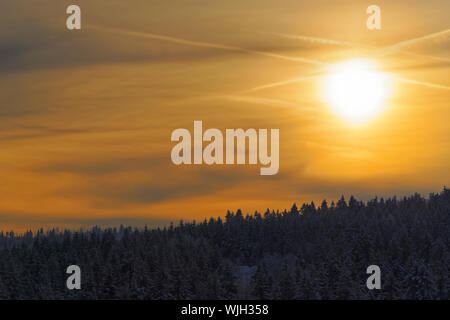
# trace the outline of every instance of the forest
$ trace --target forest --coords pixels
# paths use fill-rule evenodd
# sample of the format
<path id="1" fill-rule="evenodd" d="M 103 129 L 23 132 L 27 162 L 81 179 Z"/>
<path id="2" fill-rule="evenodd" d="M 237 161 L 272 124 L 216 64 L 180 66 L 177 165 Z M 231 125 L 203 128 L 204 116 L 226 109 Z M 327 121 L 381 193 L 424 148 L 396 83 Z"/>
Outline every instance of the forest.
<path id="1" fill-rule="evenodd" d="M 0 232 L 0 299 L 141 299 L 164 300 L 205 299 L 280 299 L 284 300 L 359 299 L 449 299 L 450 231 L 450 189 L 445 188 L 439 193 L 432 193 L 426 198 L 418 194 L 400 198 L 377 198 L 364 202 L 351 197 L 347 201 L 343 196 L 336 202 L 306 203 L 298 207 L 295 203 L 290 210 L 245 214 L 240 211 L 228 212 L 226 216 L 202 221 L 178 222 L 167 227 L 154 229 L 123 226 L 112 228 L 93 227 L 87 230 L 42 230 L 17 235 L 10 231 Z M 66 286 L 68 265 L 78 265 L 81 270 L 81 290 L 69 290 Z M 381 271 L 381 289 L 369 290 L 365 284 L 369 275 L 365 271 L 369 265 L 378 265 Z"/>

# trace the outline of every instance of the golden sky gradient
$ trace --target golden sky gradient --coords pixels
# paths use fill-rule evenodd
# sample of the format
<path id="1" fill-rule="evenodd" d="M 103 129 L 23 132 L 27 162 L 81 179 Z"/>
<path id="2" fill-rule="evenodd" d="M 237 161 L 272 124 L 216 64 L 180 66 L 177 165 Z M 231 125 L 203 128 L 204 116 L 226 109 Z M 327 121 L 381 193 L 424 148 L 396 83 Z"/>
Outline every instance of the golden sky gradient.
<path id="1" fill-rule="evenodd" d="M 40 227 L 76 227 L 100 224 L 162 225 L 169 220 L 188 220 L 223 215 L 227 209 L 241 208 L 244 212 L 263 211 L 267 208 L 283 209 L 297 202 L 331 200 L 352 194 L 362 199 L 440 190 L 450 179 L 449 101 L 450 36 L 448 15 L 450 4 L 448 0 L 349 1 L 328 0 L 306 1 L 292 0 L 126 1 L 76 1 L 82 11 L 82 31 L 68 31 L 65 26 L 67 1 L 16 1 L 6 1 L 0 14 L 0 163 L 1 173 L 0 230 L 22 230 Z M 172 131 L 177 128 L 193 129 L 193 120 L 203 120 L 203 128 L 280 128 L 280 170 L 276 176 L 259 176 L 259 166 L 174 166 L 170 159 Z M 382 112 L 362 125 L 353 126 L 333 112 L 324 100 L 321 85 L 328 65 L 355 58 L 369 58 L 384 72 L 392 76 L 391 93 Z M 382 9 L 382 31 L 369 31 L 366 27 L 366 7 L 377 3 Z M 403 42 L 443 31 L 435 37 L 404 43 Z M 308 79 L 280 84 L 284 81 L 304 77 Z M 391 48 L 385 55 L 379 48 Z"/>

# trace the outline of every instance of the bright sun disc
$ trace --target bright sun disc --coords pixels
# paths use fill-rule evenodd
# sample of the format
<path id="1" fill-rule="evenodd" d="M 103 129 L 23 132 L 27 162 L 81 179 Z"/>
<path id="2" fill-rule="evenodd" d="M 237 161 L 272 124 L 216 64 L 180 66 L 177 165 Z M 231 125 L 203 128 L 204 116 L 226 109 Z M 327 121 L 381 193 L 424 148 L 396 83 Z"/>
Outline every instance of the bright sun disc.
<path id="1" fill-rule="evenodd" d="M 369 61 L 359 60 L 352 60 L 334 66 L 329 75 L 325 77 L 324 85 L 325 87 L 325 97 L 330 106 L 339 114 L 345 118 L 355 123 L 370 119 L 382 110 L 388 92 L 387 87 L 387 75 L 377 71 Z"/>

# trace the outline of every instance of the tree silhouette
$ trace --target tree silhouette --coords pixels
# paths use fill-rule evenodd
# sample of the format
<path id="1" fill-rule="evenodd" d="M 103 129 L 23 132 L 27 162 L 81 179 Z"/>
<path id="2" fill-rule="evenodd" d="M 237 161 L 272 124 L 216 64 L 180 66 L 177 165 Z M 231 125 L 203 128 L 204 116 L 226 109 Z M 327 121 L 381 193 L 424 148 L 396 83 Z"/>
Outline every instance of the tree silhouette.
<path id="1" fill-rule="evenodd" d="M 295 203 L 289 211 L 269 211 L 244 215 L 241 210 L 227 213 L 224 220 L 220 218 L 196 222 L 184 222 L 161 229 L 139 229 L 128 227 L 102 229 L 97 227 L 84 231 L 40 230 L 17 235 L 13 232 L 0 232 L 0 299 L 272 299 L 449 299 L 450 231 L 450 190 L 445 188 L 438 194 L 432 194 L 426 199 L 417 194 L 402 198 L 376 198 L 364 203 L 350 196 L 348 204 L 343 196 L 336 203 L 323 201 L 318 207 L 313 203 L 302 204 L 299 210 Z M 67 267 L 73 264 L 80 266 L 82 273 L 82 290 L 68 290 L 65 285 Z M 366 268 L 373 263 L 381 268 L 381 290 L 368 290 L 366 286 Z"/>

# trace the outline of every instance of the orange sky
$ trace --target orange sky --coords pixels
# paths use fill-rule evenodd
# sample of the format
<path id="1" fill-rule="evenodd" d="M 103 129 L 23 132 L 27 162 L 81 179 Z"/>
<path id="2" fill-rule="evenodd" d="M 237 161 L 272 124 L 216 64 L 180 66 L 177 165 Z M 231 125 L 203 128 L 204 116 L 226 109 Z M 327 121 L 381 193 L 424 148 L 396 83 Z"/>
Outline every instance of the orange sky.
<path id="1" fill-rule="evenodd" d="M 67 1 L 40 1 L 39 6 L 24 0 L 6 2 L 0 14 L 0 149 L 1 185 L 0 230 L 61 226 L 74 227 L 102 224 L 162 225 L 169 220 L 207 218 L 240 208 L 247 212 L 269 208 L 282 209 L 306 201 L 338 198 L 342 194 L 367 199 L 376 196 L 405 195 L 410 193 L 439 191 L 450 179 L 449 100 L 450 34 L 410 43 L 385 56 L 375 54 L 377 49 L 449 29 L 450 2 L 446 0 L 356 1 L 293 1 L 289 0 L 211 1 L 110 1 L 77 1 L 82 10 L 82 31 L 66 31 L 65 25 Z M 259 176 L 259 166 L 174 166 L 170 159 L 172 131 L 177 128 L 193 129 L 193 120 L 202 120 L 204 128 L 280 128 L 280 172 L 273 176 Z M 392 76 L 422 82 L 415 84 L 394 80 L 390 87 L 391 94 L 382 112 L 363 125 L 353 126 L 334 113 L 324 100 L 321 90 L 322 77 L 255 90 L 259 87 L 295 78 L 327 73 L 326 67 L 278 57 L 307 59 L 329 64 L 356 58 L 371 58 L 382 71 Z M 382 31 L 367 31 L 365 9 L 373 2 L 382 8 Z M 279 34 L 306 36 L 353 43 L 348 45 L 284 37 Z"/>

